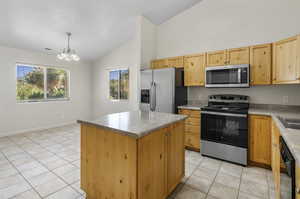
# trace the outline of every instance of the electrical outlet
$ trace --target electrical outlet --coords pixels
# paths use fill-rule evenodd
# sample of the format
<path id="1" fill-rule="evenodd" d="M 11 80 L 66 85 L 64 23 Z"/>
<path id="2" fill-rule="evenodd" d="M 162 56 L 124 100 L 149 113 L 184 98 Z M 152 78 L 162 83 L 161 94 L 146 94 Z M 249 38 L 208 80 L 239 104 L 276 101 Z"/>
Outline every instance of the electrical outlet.
<path id="1" fill-rule="evenodd" d="M 288 97 L 289 96 L 283 96 L 283 103 L 284 105 L 288 105 L 288 100 L 289 102 Z"/>

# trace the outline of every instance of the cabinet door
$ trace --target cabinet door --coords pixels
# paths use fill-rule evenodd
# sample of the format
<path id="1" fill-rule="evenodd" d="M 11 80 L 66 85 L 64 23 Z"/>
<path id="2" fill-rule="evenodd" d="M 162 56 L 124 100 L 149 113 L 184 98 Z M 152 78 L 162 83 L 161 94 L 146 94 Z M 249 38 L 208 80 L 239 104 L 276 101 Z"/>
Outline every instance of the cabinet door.
<path id="1" fill-rule="evenodd" d="M 295 36 L 281 41 L 275 42 L 273 45 L 273 84 L 277 84 L 300 83 L 299 54 L 300 53 L 299 46 L 299 37 Z"/>
<path id="2" fill-rule="evenodd" d="M 204 86 L 205 67 L 206 63 L 206 58 L 205 54 L 200 54 L 196 55 L 186 56 L 184 58 L 184 70 L 185 86 Z"/>
<path id="3" fill-rule="evenodd" d="M 263 116 L 251 115 L 250 118 L 250 160 L 253 162 L 262 164 L 271 166 L 271 118 L 267 116 Z"/>
<path id="4" fill-rule="evenodd" d="M 180 57 L 176 57 L 168 58 L 168 67 L 182 68 L 184 67 L 183 60 L 184 59 L 183 56 L 178 56 Z"/>
<path id="5" fill-rule="evenodd" d="M 168 161 L 167 166 L 168 164 L 167 174 L 168 194 L 170 194 L 181 180 L 184 175 L 184 170 L 185 172 L 184 166 L 185 158 L 184 160 L 185 155 L 184 144 L 184 122 L 182 121 L 172 125 L 171 129 L 168 135 Z"/>
<path id="6" fill-rule="evenodd" d="M 251 46 L 250 49 L 250 64 L 251 70 L 250 68 L 251 75 L 250 80 L 251 78 L 251 85 L 270 85 L 271 83 L 271 77 L 272 57 L 272 44 L 264 44 L 262 45 Z"/>
<path id="7" fill-rule="evenodd" d="M 296 199 L 300 199 L 300 193 L 298 193 L 298 190 L 300 190 L 300 165 L 296 164 Z"/>
<path id="8" fill-rule="evenodd" d="M 167 59 L 157 59 L 159 60 L 155 60 L 151 61 L 151 68 L 153 69 L 157 69 L 164 68 L 168 67 Z"/>
<path id="9" fill-rule="evenodd" d="M 222 50 L 220 51 L 208 52 L 207 55 L 207 66 L 221 66 L 226 64 L 226 50 Z"/>
<path id="10" fill-rule="evenodd" d="M 169 129 L 167 128 L 163 128 L 146 136 L 142 138 L 138 141 L 138 174 L 139 172 L 138 179 L 138 198 L 147 199 L 164 199 L 167 195 L 167 181 L 166 176 L 167 154 L 167 137 Z"/>
<path id="11" fill-rule="evenodd" d="M 273 121 L 272 123 L 272 170 L 274 179 L 275 189 L 275 195 L 276 199 L 280 199 L 280 157 L 279 142 L 279 138 L 280 134 L 278 129 L 274 123 Z"/>
<path id="12" fill-rule="evenodd" d="M 226 58 L 227 58 L 226 64 L 232 65 L 245 64 L 249 64 L 250 62 L 250 54 L 249 47 L 244 47 L 242 48 L 236 48 L 227 50 L 227 54 Z"/>

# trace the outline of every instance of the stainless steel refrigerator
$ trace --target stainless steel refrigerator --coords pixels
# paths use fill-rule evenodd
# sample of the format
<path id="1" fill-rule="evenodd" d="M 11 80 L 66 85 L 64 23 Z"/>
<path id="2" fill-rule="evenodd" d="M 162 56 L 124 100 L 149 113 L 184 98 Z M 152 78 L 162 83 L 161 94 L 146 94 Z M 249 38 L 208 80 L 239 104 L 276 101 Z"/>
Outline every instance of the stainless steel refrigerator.
<path id="1" fill-rule="evenodd" d="M 187 89 L 184 85 L 184 72 L 183 68 L 166 68 L 162 69 L 154 69 L 156 70 L 149 69 L 141 71 L 141 79 L 140 110 L 147 111 L 151 111 L 171 113 L 178 113 L 177 105 L 178 106 L 187 104 Z"/>

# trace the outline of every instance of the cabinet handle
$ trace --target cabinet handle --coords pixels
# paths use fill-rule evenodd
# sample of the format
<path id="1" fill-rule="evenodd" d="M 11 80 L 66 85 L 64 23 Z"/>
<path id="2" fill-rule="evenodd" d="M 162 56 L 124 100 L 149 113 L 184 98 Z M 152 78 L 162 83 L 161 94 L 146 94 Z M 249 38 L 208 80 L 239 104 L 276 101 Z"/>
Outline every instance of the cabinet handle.
<path id="1" fill-rule="evenodd" d="M 298 186 L 296 189 L 296 193 L 299 194 L 300 194 L 300 188 Z"/>
<path id="2" fill-rule="evenodd" d="M 160 159 L 162 159 L 162 154 L 160 154 Z"/>

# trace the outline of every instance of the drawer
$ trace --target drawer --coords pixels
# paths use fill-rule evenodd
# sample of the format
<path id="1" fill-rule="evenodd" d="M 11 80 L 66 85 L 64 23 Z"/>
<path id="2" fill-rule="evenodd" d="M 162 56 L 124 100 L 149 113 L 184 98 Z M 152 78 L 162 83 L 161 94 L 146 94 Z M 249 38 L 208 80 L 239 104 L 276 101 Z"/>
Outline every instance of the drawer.
<path id="1" fill-rule="evenodd" d="M 200 126 L 190 125 L 186 124 L 185 127 L 185 132 L 196 133 L 200 134 Z"/>
<path id="2" fill-rule="evenodd" d="M 200 111 L 196 110 L 190 110 L 190 116 L 193 117 L 200 118 L 201 114 Z"/>
<path id="3" fill-rule="evenodd" d="M 179 114 L 188 115 L 190 115 L 190 110 L 184 109 L 179 109 Z"/>
<path id="4" fill-rule="evenodd" d="M 186 133 L 185 136 L 185 144 L 186 146 L 195 148 L 200 149 L 200 134 L 198 133 Z"/>
<path id="5" fill-rule="evenodd" d="M 200 118 L 190 117 L 185 120 L 185 124 L 196 125 L 196 126 L 200 126 Z"/>

